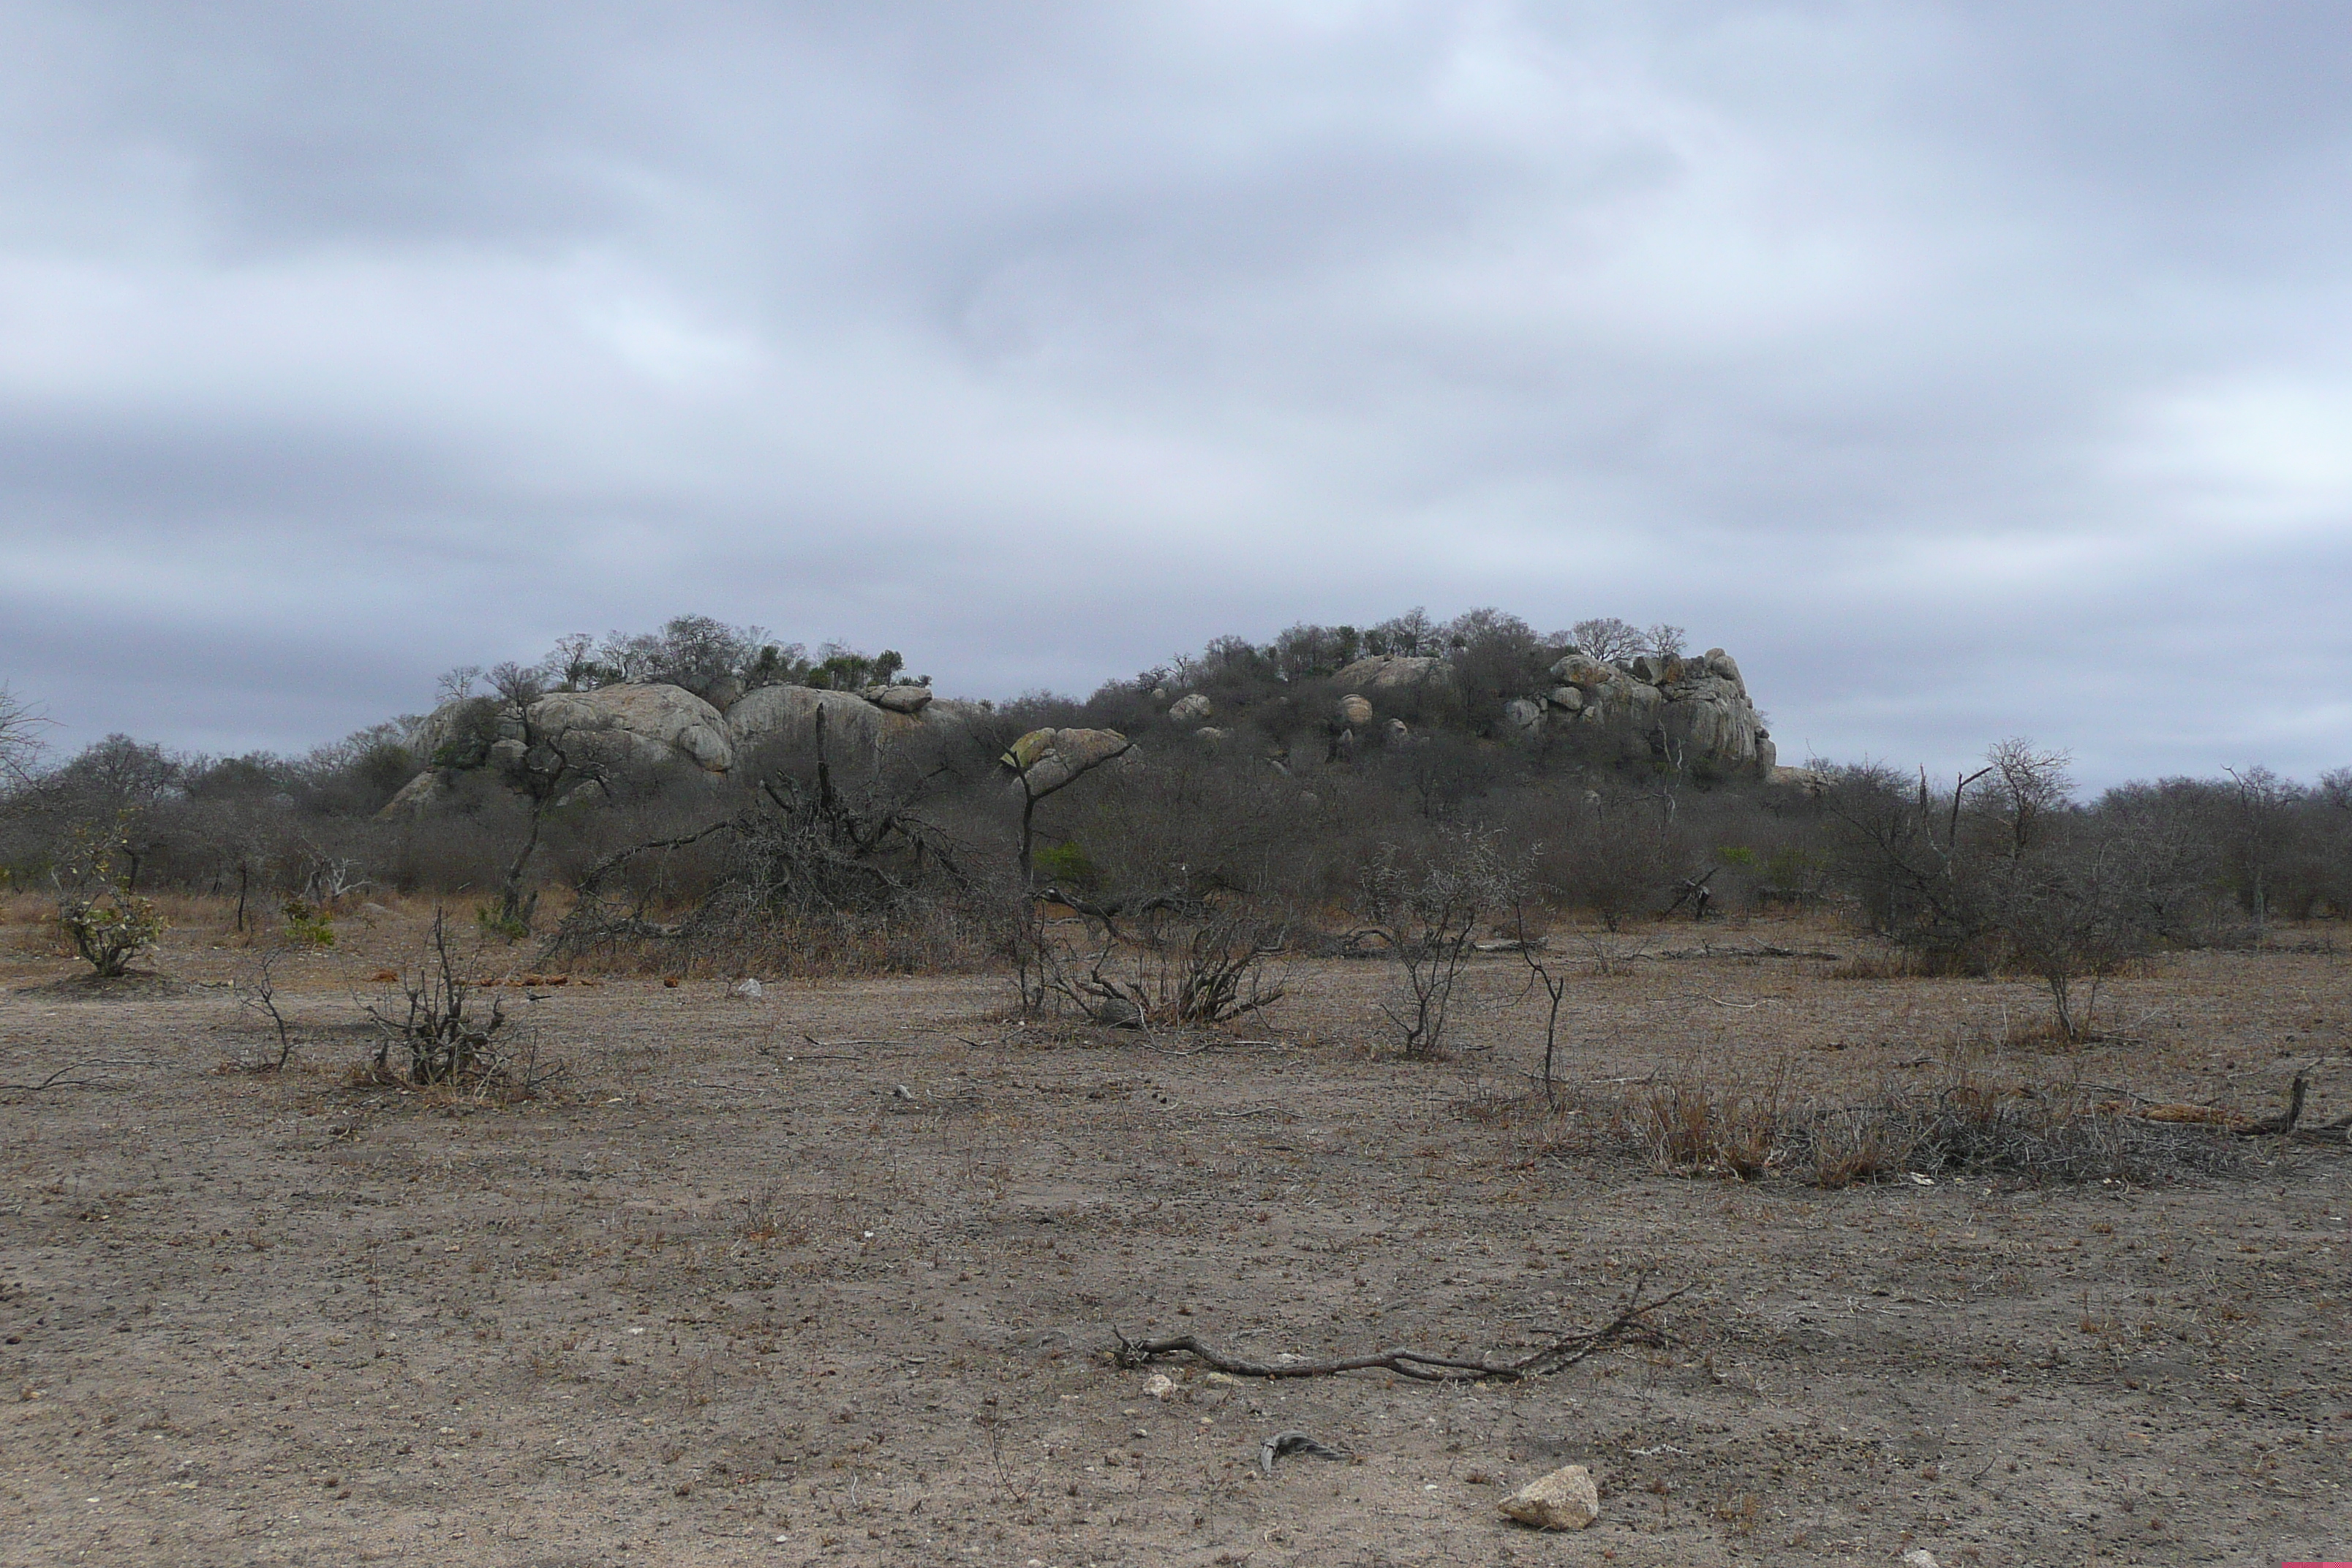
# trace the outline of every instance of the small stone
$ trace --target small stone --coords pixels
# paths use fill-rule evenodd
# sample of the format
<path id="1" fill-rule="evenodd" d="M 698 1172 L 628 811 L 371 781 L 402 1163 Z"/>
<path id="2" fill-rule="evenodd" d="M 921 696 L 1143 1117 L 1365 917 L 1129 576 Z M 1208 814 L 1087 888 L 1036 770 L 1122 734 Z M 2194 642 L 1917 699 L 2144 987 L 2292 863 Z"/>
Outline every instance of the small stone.
<path id="1" fill-rule="evenodd" d="M 1144 1391 L 1152 1399 L 1164 1401 L 1172 1396 L 1176 1388 L 1174 1382 L 1164 1373 L 1155 1373 L 1145 1383 Z"/>
<path id="2" fill-rule="evenodd" d="M 1514 1521 L 1540 1529 L 1581 1530 L 1594 1521 L 1600 1511 L 1597 1488 L 1586 1466 L 1569 1465 L 1528 1483 L 1499 1503 L 1500 1510 Z"/>
<path id="3" fill-rule="evenodd" d="M 732 994 L 738 996 L 755 1000 L 763 996 L 763 988 L 761 982 L 754 978 L 746 977 L 732 987 Z"/>
<path id="4" fill-rule="evenodd" d="M 1902 1560 L 1906 1568 L 1940 1568 L 1939 1562 L 1926 1549 L 1914 1549 L 1905 1553 Z"/>

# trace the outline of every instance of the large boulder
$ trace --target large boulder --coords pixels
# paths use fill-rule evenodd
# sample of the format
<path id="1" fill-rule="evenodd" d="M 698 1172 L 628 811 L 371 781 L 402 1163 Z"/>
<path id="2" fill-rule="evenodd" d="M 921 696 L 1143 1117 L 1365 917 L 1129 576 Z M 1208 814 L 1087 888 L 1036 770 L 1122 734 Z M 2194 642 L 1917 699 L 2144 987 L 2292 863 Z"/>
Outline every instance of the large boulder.
<path id="1" fill-rule="evenodd" d="M 1186 695 L 1176 701 L 1168 710 L 1168 717 L 1178 722 L 1203 722 L 1213 717 L 1214 706 L 1212 700 L 1202 693 L 1194 692 Z"/>
<path id="2" fill-rule="evenodd" d="M 1331 679 L 1340 689 L 1356 691 L 1408 689 L 1436 682 L 1450 682 L 1454 676 L 1450 666 L 1436 657 L 1372 656 L 1359 658 L 1339 669 Z"/>
<path id="3" fill-rule="evenodd" d="M 709 773 L 724 773 L 734 765 L 736 747 L 728 721 L 712 705 L 677 686 L 647 683 L 614 685 L 589 690 L 550 693 L 531 706 L 530 729 L 540 739 L 563 750 L 574 763 L 657 764 L 683 756 Z M 503 737 L 519 752 L 524 737 L 518 733 Z"/>
<path id="4" fill-rule="evenodd" d="M 919 713 L 934 700 L 929 688 L 921 685 L 909 683 L 866 687 L 859 694 L 866 700 L 892 712 L 911 715 Z"/>
<path id="5" fill-rule="evenodd" d="M 433 767 L 463 769 L 481 766 L 488 746 L 501 735 L 499 703 L 495 698 L 478 696 L 464 698 L 443 703 L 412 725 L 404 739 L 404 747 L 415 757 Z"/>
<path id="6" fill-rule="evenodd" d="M 1015 787 L 1034 799 L 1054 793 L 1090 770 L 1126 753 L 1132 744 L 1124 734 L 1108 729 L 1037 729 L 1019 737 L 1003 755 L 1001 763 L 1016 775 Z"/>
<path id="7" fill-rule="evenodd" d="M 923 687 L 876 689 L 879 696 L 796 686 L 775 686 L 751 691 L 730 709 L 726 719 L 740 752 L 778 745 L 795 752 L 814 752 L 818 714 L 823 713 L 828 753 L 835 758 L 875 755 L 895 743 L 942 731 L 945 728 L 967 721 L 977 710 L 975 705 L 932 698 Z M 896 696 L 901 691 L 925 693 L 923 700 Z"/>
<path id="8" fill-rule="evenodd" d="M 452 792 L 449 775 L 446 770 L 428 768 L 419 773 L 395 794 L 377 814 L 379 818 L 389 821 L 404 816 L 424 815 L 446 799 Z"/>
<path id="9" fill-rule="evenodd" d="M 1549 673 L 1556 681 L 1590 691 L 1622 676 L 1612 667 L 1580 652 L 1571 652 L 1550 666 Z"/>
<path id="10" fill-rule="evenodd" d="M 1361 695 L 1350 693 L 1340 699 L 1338 704 L 1338 714 L 1341 721 L 1352 729 L 1360 729 L 1370 724 L 1374 717 L 1374 710 L 1370 702 Z"/>
<path id="11" fill-rule="evenodd" d="M 1810 796 L 1818 796 L 1827 793 L 1832 786 L 1834 781 L 1827 773 L 1809 767 L 1770 765 L 1765 771 L 1764 781 L 1772 786 L 1797 790 Z"/>

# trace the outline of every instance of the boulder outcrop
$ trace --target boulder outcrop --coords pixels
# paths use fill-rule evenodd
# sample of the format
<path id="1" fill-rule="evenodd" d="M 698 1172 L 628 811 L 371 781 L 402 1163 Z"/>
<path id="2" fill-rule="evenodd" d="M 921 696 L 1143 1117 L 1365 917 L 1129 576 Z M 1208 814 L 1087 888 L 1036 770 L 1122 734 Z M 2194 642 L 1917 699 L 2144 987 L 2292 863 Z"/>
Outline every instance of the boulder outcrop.
<path id="1" fill-rule="evenodd" d="M 1555 663 L 1549 673 L 1561 684 L 1546 695 L 1552 722 L 1618 727 L 1655 752 L 1707 775 L 1759 780 L 1769 776 L 1777 760 L 1776 749 L 1750 699 L 1736 661 L 1718 647 L 1697 658 L 1644 654 L 1618 666 L 1574 651 Z"/>
<path id="2" fill-rule="evenodd" d="M 607 765 L 657 764 L 683 756 L 708 773 L 725 773 L 735 764 L 736 743 L 726 719 L 710 704 L 678 687 L 660 684 L 623 684 L 581 691 L 555 692 L 543 697 L 530 708 L 530 731 L 571 752 L 572 762 Z M 501 720 L 501 742 L 514 748 L 514 762 L 521 761 L 526 729 L 509 716 Z"/>
<path id="3" fill-rule="evenodd" d="M 908 683 L 866 687 L 858 693 L 864 700 L 889 711 L 910 715 L 919 713 L 933 700 L 933 694 L 927 686 Z"/>
<path id="4" fill-rule="evenodd" d="M 1777 760 L 1775 747 L 1748 695 L 1737 663 L 1719 647 L 1696 658 L 1648 654 L 1612 663 L 1574 648 L 1550 665 L 1541 689 L 1505 700 L 1502 710 L 1510 733 L 1534 737 L 1549 727 L 1585 726 L 1592 740 L 1612 735 L 1625 757 L 1663 756 L 1707 777 L 1759 780 L 1769 777 Z M 1353 661 L 1332 677 L 1344 692 L 1336 717 L 1350 732 L 1361 732 L 1376 722 L 1382 698 L 1455 679 L 1452 668 L 1440 658 L 1372 656 Z"/>
<path id="5" fill-rule="evenodd" d="M 1124 734 L 1111 730 L 1067 728 L 1034 730 L 1017 739 L 1000 759 L 1003 766 L 1015 774 L 1014 789 L 1037 799 L 1062 788 L 1085 773 L 1129 752 L 1132 743 Z"/>
<path id="6" fill-rule="evenodd" d="M 429 765 L 385 806 L 386 816 L 425 810 L 446 796 L 456 773 L 488 766 L 510 773 L 549 765 L 557 748 L 576 766 L 621 768 L 688 762 L 708 774 L 727 775 L 756 748 L 814 748 L 818 714 L 824 716 L 827 742 L 838 759 L 879 752 L 891 744 L 967 723 L 982 711 L 978 705 L 935 699 L 928 686 L 883 685 L 852 692 L 792 686 L 768 686 L 740 696 L 720 686 L 733 700 L 724 712 L 705 699 L 674 684 L 639 683 L 548 693 L 532 704 L 528 718 L 483 696 L 446 702 L 416 723 L 407 739 L 408 750 Z"/>
<path id="7" fill-rule="evenodd" d="M 1433 682 L 1451 682 L 1454 678 L 1451 667 L 1439 658 L 1373 655 L 1359 658 L 1338 670 L 1331 679 L 1343 690 L 1362 692 L 1417 687 Z"/>

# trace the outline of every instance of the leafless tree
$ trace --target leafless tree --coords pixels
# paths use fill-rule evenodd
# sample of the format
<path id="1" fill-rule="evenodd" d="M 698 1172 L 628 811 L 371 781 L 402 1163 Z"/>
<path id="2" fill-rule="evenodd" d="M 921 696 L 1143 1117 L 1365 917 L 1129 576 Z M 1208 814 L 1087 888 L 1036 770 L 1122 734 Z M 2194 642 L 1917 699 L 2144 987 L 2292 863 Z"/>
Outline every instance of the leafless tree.
<path id="1" fill-rule="evenodd" d="M 1367 928 L 1381 933 L 1400 968 L 1403 994 L 1396 1005 L 1382 1009 L 1399 1033 L 1407 1058 L 1438 1058 L 1454 1015 L 1456 984 L 1473 952 L 1479 922 L 1490 914 L 1514 906 L 1522 879 L 1519 868 L 1504 858 L 1497 834 L 1451 828 L 1439 831 L 1436 849 L 1420 868 L 1402 863 L 1396 846 L 1389 845 L 1361 876 L 1361 910 Z"/>
<path id="2" fill-rule="evenodd" d="M 2225 769 L 2231 781 L 2231 846 L 2244 879 L 2258 943 L 2267 935 L 2270 887 L 2273 871 L 2292 826 L 2290 815 L 2299 792 L 2266 766 L 2255 765 L 2242 769 Z"/>
<path id="3" fill-rule="evenodd" d="M 31 784 L 35 766 L 43 749 L 41 731 L 51 722 L 35 707 L 15 697 L 8 688 L 0 684 L 0 788 L 26 787 Z"/>
<path id="4" fill-rule="evenodd" d="M 1975 776 L 1990 781 L 1980 795 L 1983 809 L 2000 829 L 2003 854 L 2011 860 L 2021 858 L 2036 847 L 2053 814 L 2065 807 L 2073 793 L 2070 752 L 2041 748 L 2025 737 L 2013 737 L 1996 743 L 1986 755 L 1990 769 Z"/>
<path id="5" fill-rule="evenodd" d="M 1592 618 L 1578 622 L 1570 630 L 1575 644 L 1586 656 L 1603 663 L 1622 663 L 1645 650 L 1645 637 L 1641 629 L 1617 616 Z"/>

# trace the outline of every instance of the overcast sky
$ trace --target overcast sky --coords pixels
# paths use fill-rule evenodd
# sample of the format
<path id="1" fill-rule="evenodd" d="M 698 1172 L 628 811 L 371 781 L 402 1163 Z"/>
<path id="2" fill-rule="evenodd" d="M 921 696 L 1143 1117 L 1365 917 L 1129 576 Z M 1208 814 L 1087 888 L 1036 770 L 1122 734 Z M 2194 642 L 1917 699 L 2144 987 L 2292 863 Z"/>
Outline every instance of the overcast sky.
<path id="1" fill-rule="evenodd" d="M 2352 757 L 2352 19 L 2339 2 L 2217 4 L 375 4 L 0 0 L 0 680 L 49 710 L 66 749 L 116 729 L 194 750 L 299 749 L 429 701 L 442 669 L 542 653 L 564 631 L 647 628 L 688 610 L 906 656 L 959 695 L 1086 689 L 1221 635 L 1496 604 L 1549 630 L 1593 614 L 1675 622 L 1738 656 L 1784 752 L 1950 767 L 2005 734 L 2072 747 L 2087 784 L 2263 761 L 2304 778 Z"/>

